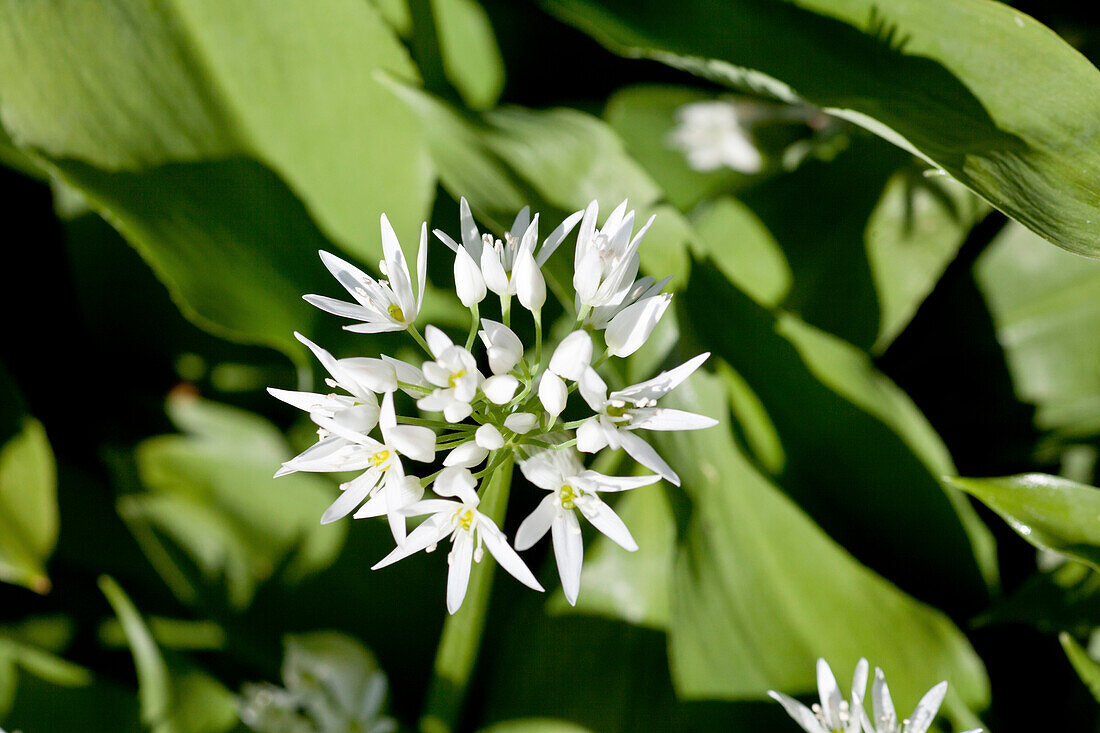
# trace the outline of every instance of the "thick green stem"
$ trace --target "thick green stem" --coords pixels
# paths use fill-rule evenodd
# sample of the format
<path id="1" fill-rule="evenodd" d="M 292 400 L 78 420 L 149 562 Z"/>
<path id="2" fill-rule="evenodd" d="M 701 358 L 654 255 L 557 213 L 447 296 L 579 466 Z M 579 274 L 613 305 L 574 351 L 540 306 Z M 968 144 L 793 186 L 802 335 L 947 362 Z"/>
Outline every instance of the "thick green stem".
<path id="1" fill-rule="evenodd" d="M 446 619 L 435 659 L 432 681 L 423 715 L 419 723 L 420 733 L 450 733 L 457 725 L 480 646 L 489 600 L 495 564 L 489 556 L 473 566 L 465 599 L 459 611 Z M 510 456 L 494 473 L 485 480 L 479 510 L 502 526 L 511 484 L 513 464 Z"/>

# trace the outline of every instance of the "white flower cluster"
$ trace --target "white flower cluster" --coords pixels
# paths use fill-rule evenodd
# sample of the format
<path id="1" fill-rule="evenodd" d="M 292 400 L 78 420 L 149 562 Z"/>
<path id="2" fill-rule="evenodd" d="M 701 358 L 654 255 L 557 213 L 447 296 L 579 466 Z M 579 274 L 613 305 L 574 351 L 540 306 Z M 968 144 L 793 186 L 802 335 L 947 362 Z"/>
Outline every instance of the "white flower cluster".
<path id="1" fill-rule="evenodd" d="M 919 702 L 912 715 L 908 719 L 899 720 L 882 670 L 877 667 L 872 685 L 872 718 L 867 715 L 863 702 L 868 679 L 869 666 L 866 659 L 860 659 L 854 671 L 850 702 L 844 699 L 829 665 L 824 659 L 817 659 L 817 679 L 820 701 L 809 708 L 783 693 L 769 691 L 769 695 L 781 704 L 790 716 L 808 733 L 927 733 L 945 697 L 948 685 L 946 681 L 939 683 L 930 689 Z M 981 733 L 981 729 L 974 729 L 965 733 Z"/>
<path id="2" fill-rule="evenodd" d="M 638 547 L 624 523 L 599 495 L 651 485 L 662 478 L 678 485 L 679 477 L 637 431 L 702 429 L 717 423 L 712 418 L 658 406 L 657 401 L 693 373 L 709 355 L 705 353 L 648 381 L 611 391 L 598 371 L 609 358 L 630 356 L 646 342 L 668 306 L 672 295 L 661 292 L 667 281 L 639 276 L 639 247 L 652 218 L 635 234 L 635 215 L 623 201 L 597 228 L 597 202 L 570 216 L 539 245 L 539 218 L 521 210 L 503 241 L 479 232 L 464 198 L 460 205 L 461 244 L 437 229 L 434 234 L 455 253 L 454 274 L 457 296 L 471 312 L 471 326 L 464 346 L 429 324 L 422 334 L 415 324 L 422 307 L 426 282 L 427 226 L 422 227 L 417 258 L 417 294 L 399 240 L 383 214 L 381 224 L 384 258 L 378 267 L 386 279 L 377 280 L 334 255 L 321 251 L 322 261 L 355 301 L 349 302 L 318 295 L 305 295 L 306 301 L 330 313 L 357 321 L 346 329 L 362 333 L 406 330 L 426 353 L 420 367 L 394 358 L 337 358 L 297 333 L 329 372 L 329 395 L 271 389 L 273 396 L 307 412 L 318 428 L 318 442 L 283 465 L 277 476 L 297 471 L 363 472 L 347 483 L 321 520 L 328 523 L 352 514 L 354 518 L 386 516 L 397 547 L 373 567 L 377 569 L 450 540 L 447 609 L 454 614 L 465 595 L 472 564 L 482 559 L 484 547 L 513 576 L 536 591 L 543 589 L 515 550 L 526 550 L 550 531 L 564 594 L 574 604 L 579 591 L 582 559 L 580 516 L 629 552 Z M 578 229 L 574 262 L 574 302 L 562 304 L 576 315 L 572 330 L 543 362 L 542 312 L 547 290 L 542 266 L 574 229 Z M 499 526 L 478 508 L 496 470 L 510 470 L 514 459 L 529 482 L 549 493 L 519 527 L 513 548 Z M 607 476 L 584 468 L 579 452 L 595 453 L 606 447 L 623 450 L 656 474 L 636 477 Z M 512 296 L 534 319 L 535 345 L 529 350 L 510 327 Z M 499 296 L 501 321 L 481 318 L 478 311 L 489 290 Z M 396 414 L 395 392 L 411 395 L 423 415 L 408 417 Z M 591 414 L 565 423 L 561 416 L 575 391 Z M 445 450 L 441 469 L 423 478 L 411 474 L 410 463 L 430 464 Z M 406 535 L 406 519 L 425 514 L 427 518 Z M 472 350 L 479 336 L 486 352 L 480 362 Z M 595 341 L 602 338 L 603 351 L 597 356 Z"/>

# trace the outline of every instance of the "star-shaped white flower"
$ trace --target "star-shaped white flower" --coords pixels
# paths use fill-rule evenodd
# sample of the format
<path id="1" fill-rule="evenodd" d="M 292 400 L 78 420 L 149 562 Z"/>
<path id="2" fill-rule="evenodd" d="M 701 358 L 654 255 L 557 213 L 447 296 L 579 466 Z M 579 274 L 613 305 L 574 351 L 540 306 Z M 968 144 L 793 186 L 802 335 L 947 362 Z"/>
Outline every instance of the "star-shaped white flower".
<path id="1" fill-rule="evenodd" d="M 585 368 L 578 382 L 582 397 L 596 414 L 577 428 L 577 448 L 583 452 L 594 453 L 606 446 L 616 449 L 620 447 L 641 464 L 677 486 L 680 482 L 679 477 L 646 441 L 633 433 L 637 430 L 693 430 L 707 428 L 717 424 L 716 419 L 677 409 L 656 407 L 656 401 L 688 378 L 710 356 L 708 352 L 697 356 L 674 369 L 663 372 L 651 379 L 608 394 L 606 385 L 592 367 Z"/>
<path id="2" fill-rule="evenodd" d="M 948 686 L 946 681 L 941 682 L 931 688 L 922 698 L 909 718 L 899 721 L 882 670 L 876 667 L 872 690 L 873 720 L 867 718 L 865 709 L 860 709 L 864 733 L 926 733 L 933 721 L 944 699 Z M 965 733 L 981 733 L 981 729 L 974 729 Z"/>
<path id="3" fill-rule="evenodd" d="M 639 301 L 661 295 L 661 291 L 672 280 L 671 276 L 666 277 L 659 281 L 655 281 L 653 277 L 647 275 L 635 281 L 621 302 L 611 305 L 606 305 L 594 307 L 585 319 L 584 324 L 598 330 L 607 328 L 612 319 L 623 310 Z"/>
<path id="4" fill-rule="evenodd" d="M 586 209 L 580 225 L 575 253 L 573 282 L 576 292 L 576 304 L 579 311 L 583 307 L 615 306 L 622 303 L 633 287 L 640 263 L 638 251 L 643 237 L 654 220 L 653 215 L 633 238 L 634 211 L 626 212 L 626 199 L 609 215 L 602 229 L 597 229 L 598 202 L 593 200 Z"/>
<path id="5" fill-rule="evenodd" d="M 434 460 L 436 435 L 430 428 L 397 424 L 394 408 L 392 391 L 384 395 L 378 423 L 384 440 L 379 441 L 364 433 L 345 428 L 335 420 L 319 417 L 316 422 L 332 435 L 283 466 L 302 471 L 333 471 L 352 470 L 348 465 L 367 469 L 362 475 L 341 486 L 342 493 L 322 515 L 322 523 L 329 523 L 345 517 L 379 489 L 386 493 L 386 513 L 395 539 L 399 542 L 405 537 L 405 515 L 400 510 L 409 503 L 402 456 L 425 463 Z M 328 441 L 341 441 L 334 446 L 341 452 L 340 462 L 332 461 L 326 465 L 322 457 L 306 456 Z"/>
<path id="6" fill-rule="evenodd" d="M 579 591 L 583 558 L 583 547 L 578 512 L 603 534 L 628 551 L 636 551 L 639 547 L 620 517 L 599 497 L 598 492 L 618 492 L 650 485 L 660 480 L 660 476 L 618 477 L 607 476 L 584 468 L 573 449 L 548 449 L 537 453 L 519 465 L 523 474 L 533 485 L 551 492 L 521 524 L 515 538 L 515 549 L 522 551 L 531 547 L 550 530 L 552 537 L 555 557 L 565 596 L 570 604 L 575 605 Z"/>
<path id="7" fill-rule="evenodd" d="M 473 412 L 471 404 L 482 381 L 482 376 L 478 369 L 473 355 L 463 347 L 455 345 L 443 332 L 433 326 L 428 326 L 424 335 L 435 359 L 422 364 L 422 374 L 436 389 L 430 394 L 418 400 L 417 404 L 420 409 L 431 412 L 443 412 L 447 421 L 454 423 L 461 422 Z"/>
<path id="8" fill-rule="evenodd" d="M 421 308 L 426 287 L 427 243 L 426 224 L 422 225 L 417 261 L 417 278 L 418 294 L 414 297 L 408 266 L 399 240 L 384 213 L 381 217 L 381 230 L 384 258 L 379 264 L 379 269 L 388 280 L 376 280 L 349 263 L 330 253 L 321 250 L 320 255 L 326 267 L 357 302 L 351 303 L 324 296 L 310 294 L 303 297 L 311 304 L 332 314 L 361 321 L 362 323 L 344 327 L 349 331 L 368 333 L 405 330 L 415 322 Z"/>
<path id="9" fill-rule="evenodd" d="M 843 698 L 831 669 L 825 659 L 817 659 L 817 675 L 820 703 L 808 708 L 800 702 L 780 692 L 768 691 L 769 695 L 781 704 L 790 716 L 808 733 L 859 733 L 864 719 L 863 702 L 868 676 L 868 663 L 866 659 L 860 659 L 856 666 L 853 678 L 850 704 Z"/>
<path id="10" fill-rule="evenodd" d="M 467 271 L 469 267 L 459 250 L 464 248 L 473 261 L 479 264 L 485 286 L 499 296 L 517 295 L 522 305 L 532 311 L 540 310 L 545 300 L 545 283 L 540 269 L 581 218 L 583 212 L 576 212 L 567 218 L 544 240 L 541 248 L 536 252 L 538 237 L 538 215 L 531 219 L 529 207 L 523 207 L 503 241 L 495 239 L 489 234 L 480 235 L 466 199 L 462 197 L 460 204 L 461 248 L 451 237 L 439 230 L 434 231 L 435 235 L 456 253 L 456 284 L 460 278 L 459 269 L 463 271 L 464 288 L 472 299 L 478 292 L 474 278 Z"/>
<path id="11" fill-rule="evenodd" d="M 447 609 L 452 614 L 458 610 L 465 596 L 473 562 L 481 562 L 484 546 L 502 567 L 521 582 L 534 590 L 544 590 L 520 557 L 509 545 L 504 534 L 490 518 L 477 510 L 478 498 L 467 481 L 460 495 L 461 501 L 442 499 L 423 500 L 404 509 L 409 516 L 431 514 L 428 518 L 412 531 L 402 543 L 371 569 L 380 569 L 423 550 L 432 551 L 439 542 L 449 538 L 452 544 L 448 557 L 449 566 L 446 599 Z M 456 475 L 452 480 L 456 487 L 464 483 Z"/>

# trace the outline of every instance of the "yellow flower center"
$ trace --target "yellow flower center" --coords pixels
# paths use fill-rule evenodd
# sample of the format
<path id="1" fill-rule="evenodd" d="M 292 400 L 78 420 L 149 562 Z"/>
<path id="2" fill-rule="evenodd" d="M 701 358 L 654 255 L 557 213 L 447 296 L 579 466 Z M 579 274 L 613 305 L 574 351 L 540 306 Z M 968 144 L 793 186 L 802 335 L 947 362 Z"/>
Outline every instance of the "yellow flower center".
<path id="1" fill-rule="evenodd" d="M 405 322 L 405 317 L 403 312 L 401 308 L 396 304 L 391 304 L 388 309 L 388 312 L 391 317 L 397 321 L 401 322 Z"/>
<path id="2" fill-rule="evenodd" d="M 575 500 L 580 494 L 580 492 L 576 490 L 567 483 L 560 488 L 559 493 L 562 508 L 571 510 L 575 508 Z"/>
<path id="3" fill-rule="evenodd" d="M 454 388 L 456 381 L 460 379 L 466 375 L 467 371 L 463 369 L 450 375 L 448 382 L 449 387 Z"/>
<path id="4" fill-rule="evenodd" d="M 378 452 L 377 452 L 371 456 L 370 461 L 373 466 L 377 467 L 386 462 L 390 457 L 390 450 L 383 450 Z"/>
<path id="5" fill-rule="evenodd" d="M 474 512 L 470 509 L 466 508 L 459 511 L 456 516 L 458 524 L 465 530 L 470 530 L 474 519 Z"/>
<path id="6" fill-rule="evenodd" d="M 624 416 L 627 409 L 625 405 L 623 406 L 608 405 L 605 410 L 605 412 L 609 417 L 618 418 Z"/>

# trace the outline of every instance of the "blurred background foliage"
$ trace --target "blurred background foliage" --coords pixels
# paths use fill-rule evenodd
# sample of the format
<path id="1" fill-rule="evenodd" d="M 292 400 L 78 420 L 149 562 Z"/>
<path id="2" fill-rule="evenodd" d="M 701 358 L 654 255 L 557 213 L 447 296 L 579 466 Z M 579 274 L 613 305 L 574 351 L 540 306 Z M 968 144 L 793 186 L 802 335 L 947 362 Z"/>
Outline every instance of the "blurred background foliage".
<path id="1" fill-rule="evenodd" d="M 263 391 L 315 383 L 295 329 L 341 354 L 394 353 L 396 337 L 351 335 L 301 301 L 302 293 L 332 291 L 315 250 L 332 249 L 371 267 L 380 255 L 376 218 L 385 210 L 402 238 L 413 238 L 421 221 L 453 231 L 460 195 L 498 233 L 525 204 L 552 221 L 596 198 L 659 215 L 643 249 L 643 270 L 672 277 L 676 308 L 628 367 L 631 380 L 704 349 L 715 355 L 679 398 L 686 407 L 720 417 L 720 428 L 660 442 L 684 484 L 625 494 L 617 506 L 642 546 L 628 555 L 593 537 L 578 607 L 504 584 L 497 587 L 459 729 L 514 733 L 793 729 L 766 689 L 813 696 L 813 659 L 824 655 L 844 679 L 861 655 L 885 670 L 902 709 L 941 678 L 951 682 L 943 729 L 1034 730 L 1096 730 L 1100 675 L 1100 493 L 1100 261 L 1100 176 L 1100 28 L 1078 3 L 868 0 L 626 2 L 622 0 L 321 0 L 288 2 L 4 0 L 0 4 L 0 156 L 7 243 L 2 293 L 6 313 L 0 379 L 0 727 L 26 731 L 386 731 L 414 728 L 426 695 L 443 615 L 443 567 L 436 556 L 411 558 L 397 572 L 367 572 L 390 544 L 382 523 L 317 523 L 336 485 L 312 474 L 270 480 L 277 465 L 310 441 L 310 426 Z M 671 140 L 683 105 L 713 99 L 759 111 L 767 122 L 752 128 L 759 169 L 697 171 Z M 446 254 L 433 247 L 426 320 L 446 327 L 465 317 L 453 295 Z M 529 556 L 547 588 L 557 584 L 543 547 Z M 537 496 L 515 490 L 509 531 Z M 566 277 L 568 254 L 546 265 Z"/>

